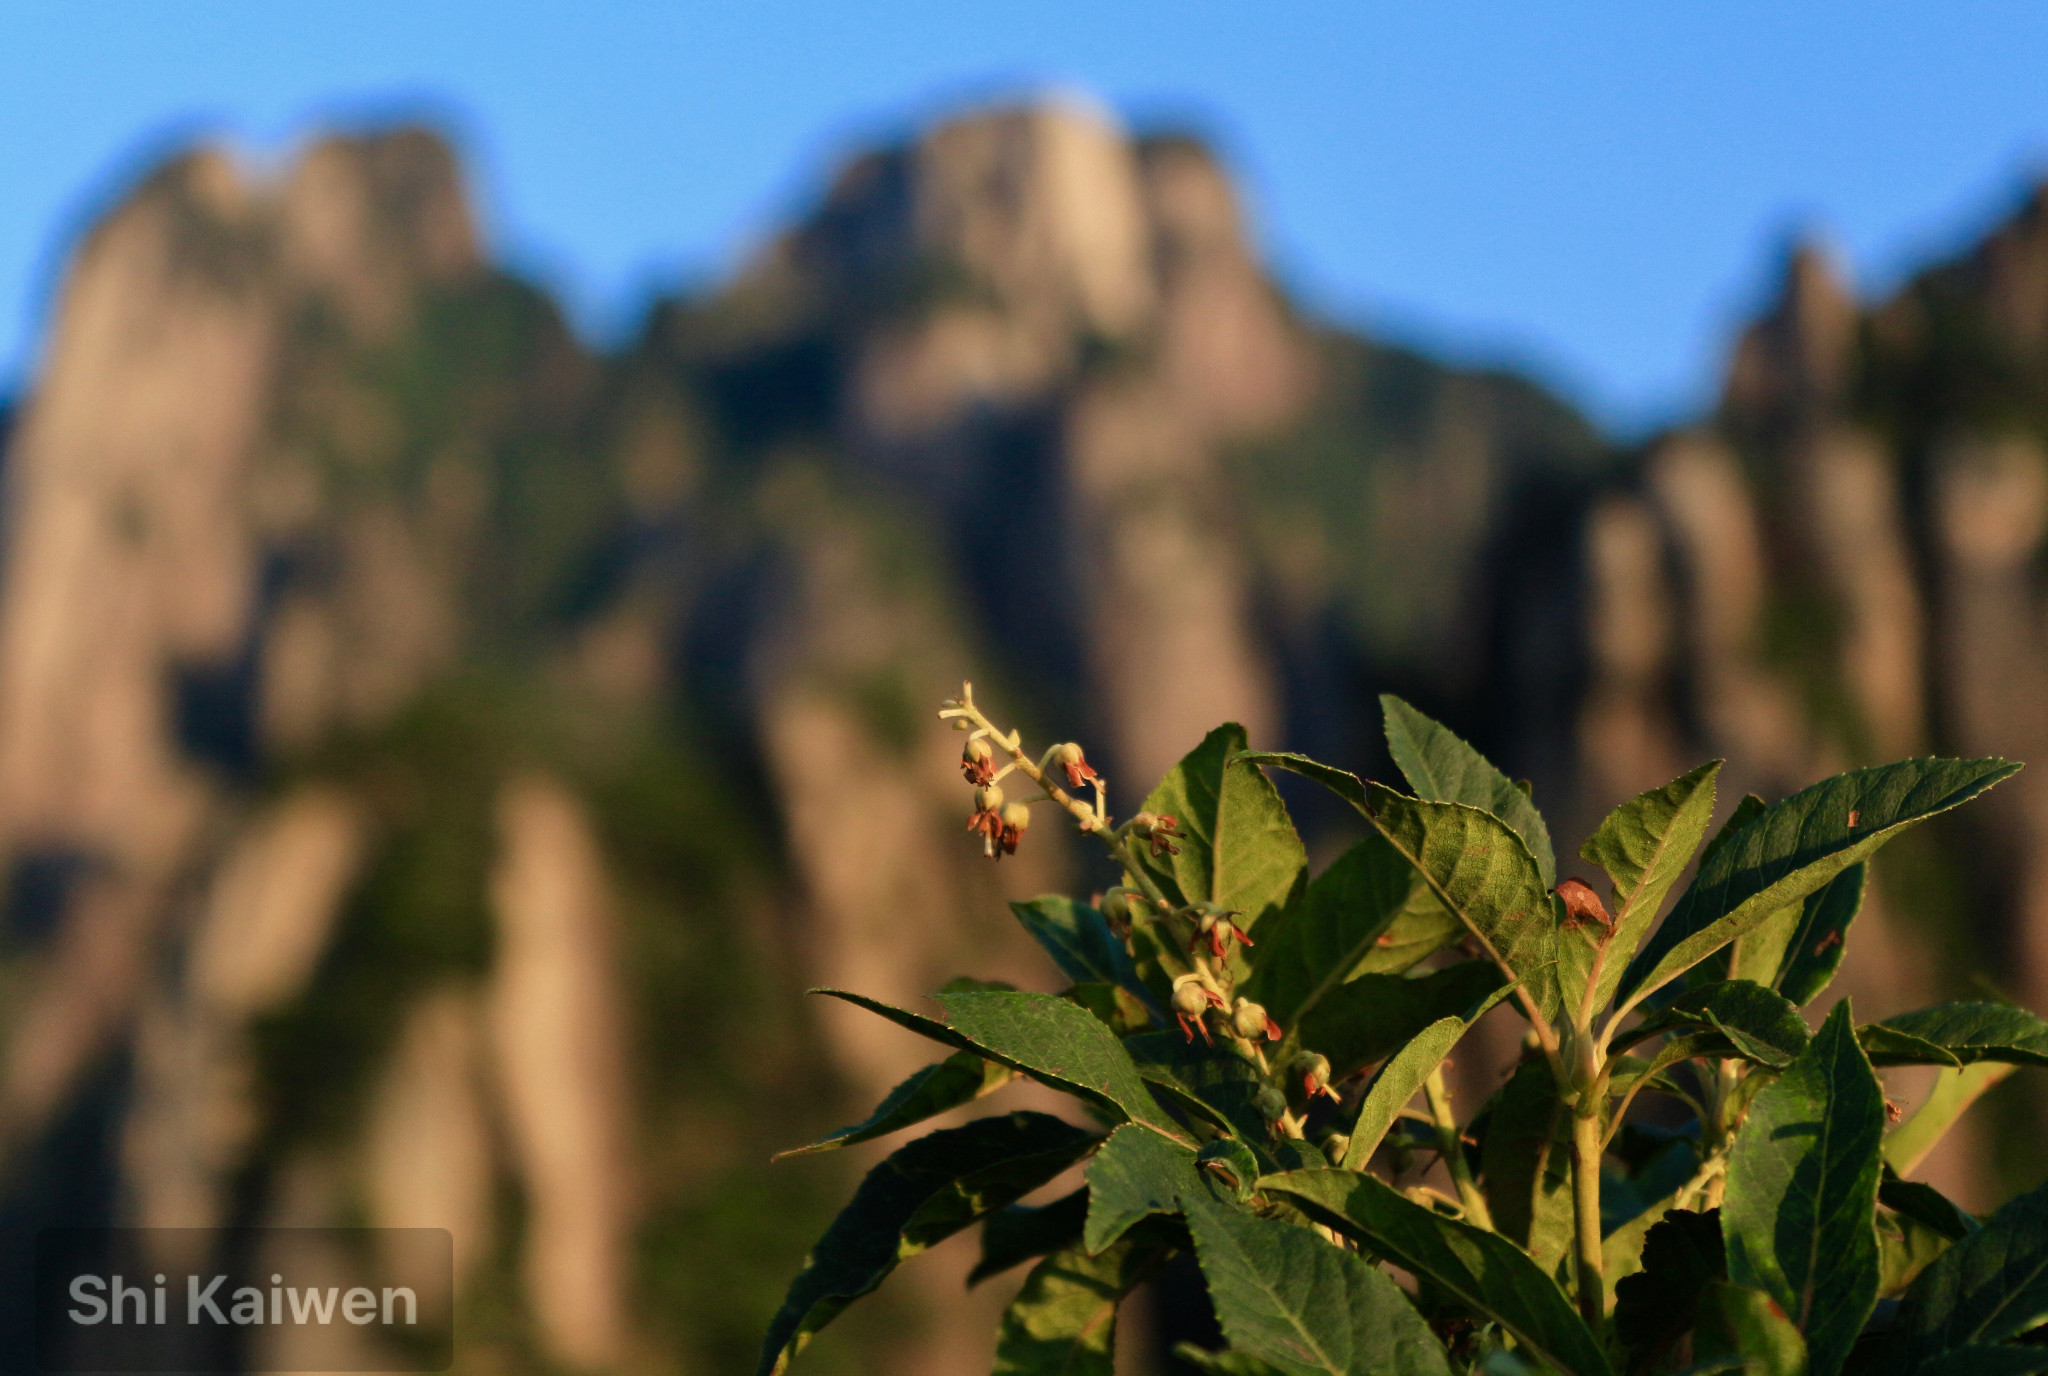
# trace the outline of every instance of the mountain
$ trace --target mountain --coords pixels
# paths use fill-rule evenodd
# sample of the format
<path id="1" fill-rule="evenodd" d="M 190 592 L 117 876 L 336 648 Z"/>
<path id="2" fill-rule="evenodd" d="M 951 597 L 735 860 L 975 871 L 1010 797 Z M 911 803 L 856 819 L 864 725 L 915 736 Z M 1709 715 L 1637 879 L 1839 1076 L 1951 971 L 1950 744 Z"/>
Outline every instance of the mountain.
<path id="1" fill-rule="evenodd" d="M 908 1004 L 958 973 L 1052 987 L 1002 900 L 1102 879 L 1097 861 L 1046 823 L 998 867 L 970 845 L 954 738 L 932 714 L 961 681 L 1034 740 L 1082 739 L 1125 808 L 1212 724 L 1237 718 L 1255 738 L 1380 773 L 1376 693 L 1400 691 L 1524 775 L 1567 835 L 1709 753 L 1728 756 L 1731 789 L 1780 793 L 1845 764 L 1927 750 L 2028 755 L 2048 724 L 2039 567 L 2048 503 L 2048 203 L 2038 197 L 1981 248 L 1866 307 L 1811 248 L 1791 255 L 1780 300 L 1739 341 L 1716 414 L 1628 451 L 1526 379 L 1448 366 L 1309 316 L 1265 274 L 1226 169 L 1195 139 L 1130 135 L 1095 108 L 1058 102 L 972 111 L 853 160 L 730 281 L 651 305 L 637 338 L 608 355 L 581 344 L 544 293 L 491 262 L 450 147 L 417 128 L 323 139 L 274 177 L 200 148 L 139 183 L 73 250 L 38 373 L 7 435 L 0 610 L 0 840 L 10 860 L 0 1058 L 1 1237 L 56 1221 L 435 1223 L 456 1233 L 465 1370 L 746 1369 L 788 1274 L 875 1149 L 767 1166 L 768 1154 L 854 1118 L 929 1057 L 911 1036 L 800 990 L 833 984 Z M 1943 992 L 1985 961 L 2026 997 L 2048 993 L 2039 937 L 2048 816 L 2027 778 L 2002 804 L 1894 848 L 1845 982 L 1868 1015 Z M 805 1356 L 814 1370 L 953 1373 L 986 1365 L 1000 1281 L 959 1300 L 972 1240 L 925 1257 Z M 1904 960 L 1895 933 L 1918 921 L 1947 934 L 1948 969 Z M 1304 796 L 1296 811 L 1325 849 L 1342 824 Z M 1459 1092 L 1483 1093 L 1493 1069 L 1475 1047 Z"/>

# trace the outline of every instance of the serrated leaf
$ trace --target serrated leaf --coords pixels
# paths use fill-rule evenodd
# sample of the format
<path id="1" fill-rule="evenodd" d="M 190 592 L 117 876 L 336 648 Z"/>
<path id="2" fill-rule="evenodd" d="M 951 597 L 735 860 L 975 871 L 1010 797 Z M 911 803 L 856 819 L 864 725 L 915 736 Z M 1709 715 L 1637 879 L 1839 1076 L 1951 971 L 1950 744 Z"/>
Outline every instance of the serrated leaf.
<path id="1" fill-rule="evenodd" d="M 1805 1335 L 1813 1376 L 1835 1376 L 1876 1303 L 1879 1263 L 1874 1217 L 1885 1116 L 1883 1091 L 1856 1038 L 1848 1001 L 1842 1001 L 1794 1062 L 1756 1095 L 1729 1159 L 1722 1220 L 1730 1280 L 1770 1294 Z"/>
<path id="2" fill-rule="evenodd" d="M 1306 1228 L 1206 1202 L 1188 1209 L 1188 1222 L 1216 1312 L 1231 1349 L 1264 1362 L 1288 1376 L 1451 1376 L 1445 1350 L 1398 1285 L 1364 1258 L 1334 1246 Z"/>
<path id="3" fill-rule="evenodd" d="M 1060 997 L 1085 1009 L 1121 1040 L 1153 1028 L 1157 1025 L 1148 1005 L 1122 986 L 1096 981 L 1071 985 L 1060 993 Z"/>
<path id="4" fill-rule="evenodd" d="M 1256 1067 L 1225 1044 L 1214 1046 L 1190 1041 L 1176 1030 L 1140 1033 L 1125 1039 L 1123 1045 L 1146 1081 L 1185 1111 L 1252 1142 L 1266 1137 L 1267 1125 L 1254 1106 L 1257 1094 L 1264 1081 Z"/>
<path id="5" fill-rule="evenodd" d="M 976 1100 L 1010 1082 L 1016 1071 L 963 1050 L 943 1061 L 919 1070 L 893 1089 L 865 1121 L 839 1129 L 810 1144 L 776 1154 L 774 1160 L 835 1149 L 884 1136 Z"/>
<path id="6" fill-rule="evenodd" d="M 1538 1055 L 1522 1061 L 1491 1102 L 1488 1125 L 1481 1152 L 1481 1182 L 1494 1226 L 1501 1234 L 1526 1250 L 1547 1275 L 1555 1275 L 1571 1254 L 1574 1222 L 1570 1155 L 1571 1112 L 1561 1101 L 1549 1062 Z"/>
<path id="7" fill-rule="evenodd" d="M 1963 1063 L 1954 1053 L 1937 1044 L 1905 1032 L 1879 1024 L 1869 1024 L 1858 1029 L 1858 1039 L 1874 1066 L 1885 1067 L 1904 1065 L 1934 1065 L 1959 1069 Z"/>
<path id="8" fill-rule="evenodd" d="M 1458 1012 L 1437 1021 L 1419 1031 L 1385 1062 L 1368 1086 L 1349 1134 L 1343 1165 L 1347 1168 L 1362 1171 L 1404 1107 L 1443 1063 L 1462 1035 L 1503 998 L 1507 990 L 1496 979 L 1490 992 L 1469 1003 Z"/>
<path id="9" fill-rule="evenodd" d="M 2018 770 L 2019 765 L 1998 759 L 1968 760 L 1920 759 L 1850 772 L 1814 785 L 1766 809 L 1704 859 L 1691 885 L 1629 966 L 1616 993 L 1625 1002 L 1657 989 L 1736 937 L 1817 890 L 1868 856 L 1901 830 L 1968 801 Z"/>
<path id="10" fill-rule="evenodd" d="M 993 1376 L 1113 1376 L 1116 1310 L 1120 1302 L 1163 1258 L 1164 1248 L 1132 1235 L 1096 1256 L 1074 1247 L 1048 1256 L 1033 1269 L 1019 1294 L 1004 1312 L 998 1335 Z"/>
<path id="11" fill-rule="evenodd" d="M 1306 853 L 1275 787 L 1255 769 L 1232 766 L 1231 760 L 1248 745 L 1244 729 L 1234 722 L 1217 727 L 1167 775 L 1145 800 L 1144 811 L 1174 816 L 1180 825 L 1179 853 L 1154 860 L 1146 850 L 1138 861 L 1187 903 L 1209 902 L 1241 913 L 1237 925 L 1250 930 L 1271 913 L 1279 911 L 1305 878 Z"/>
<path id="12" fill-rule="evenodd" d="M 1885 1162 L 1902 1175 L 1910 1174 L 1977 1098 L 2013 1073 L 2017 1066 L 2007 1063 L 1980 1061 L 1960 1070 L 1944 1069 L 1937 1071 L 1934 1086 L 1918 1109 L 1887 1136 L 1884 1149 Z"/>
<path id="13" fill-rule="evenodd" d="M 1794 1004 L 1776 992 L 1743 978 L 1712 982 L 1687 991 L 1642 1024 L 1637 1033 L 1684 1027 L 1707 1028 L 1721 1033 L 1744 1057 L 1779 1068 L 1789 1063 L 1809 1043 L 1809 1030 Z"/>
<path id="14" fill-rule="evenodd" d="M 1915 1359 L 1922 1361 L 1956 1349 L 2005 1342 L 2048 1322 L 2048 1185 L 2010 1200 L 1980 1229 L 1956 1243 L 1923 1272 L 1907 1292 L 1891 1331 Z"/>
<path id="15" fill-rule="evenodd" d="M 1154 1099 L 1117 1037 L 1088 1011 L 1057 996 L 1013 991 L 959 992 L 933 996 L 947 1016 L 943 1023 L 845 990 L 814 989 L 818 992 L 855 1004 L 934 1040 L 978 1053 L 1180 1142 L 1189 1138 Z"/>
<path id="16" fill-rule="evenodd" d="M 1247 996 L 1262 1004 L 1281 1027 L 1289 1030 L 1327 994 L 1391 955 L 1405 960 L 1404 969 L 1440 946 L 1459 930 L 1414 869 L 1385 839 L 1374 833 L 1345 851 L 1261 928 L 1251 958 L 1253 973 L 1245 988 Z M 1426 946 L 1411 954 L 1408 947 Z"/>
<path id="17" fill-rule="evenodd" d="M 1694 1352 L 1703 1365 L 1733 1359 L 1745 1376 L 1818 1376 L 1825 1369 L 1811 1356 L 1810 1347 L 1781 1306 L 1765 1291 L 1724 1281 L 1711 1281 L 1703 1288 L 1694 1333 Z"/>
<path id="18" fill-rule="evenodd" d="M 1089 1151 L 1098 1138 L 1049 1115 L 1020 1111 L 936 1132 L 904 1146 L 872 1170 L 814 1248 L 770 1326 L 756 1373 L 762 1376 L 783 1372 L 812 1336 L 854 1300 L 872 1291 L 898 1264 L 1056 1177 Z"/>
<path id="19" fill-rule="evenodd" d="M 1285 768 L 1321 782 L 1351 803 L 1424 879 L 1439 900 L 1482 945 L 1486 953 L 1514 977 L 1545 1019 L 1555 1020 L 1561 1003 L 1557 975 L 1557 922 L 1548 888 L 1522 839 L 1493 816 L 1466 805 L 1419 801 L 1298 755 L 1270 752 L 1242 755 L 1244 761 Z"/>
<path id="20" fill-rule="evenodd" d="M 1230 1352 L 1211 1353 L 1189 1343 L 1183 1342 L 1176 1345 L 1173 1354 L 1176 1358 L 1199 1371 L 1218 1376 L 1282 1376 L 1278 1368 L 1242 1353 Z"/>
<path id="21" fill-rule="evenodd" d="M 1536 1357 L 1570 1376 L 1611 1376 L 1611 1368 L 1601 1348 L 1555 1281 L 1507 1238 L 1459 1222 L 1414 1203 L 1375 1177 L 1343 1169 L 1293 1171 L 1261 1180 L 1261 1189 L 1286 1195 L 1305 1212 L 1445 1290 L 1474 1312 L 1494 1318 Z"/>
<path id="22" fill-rule="evenodd" d="M 981 1257 L 966 1279 L 969 1289 L 990 1277 L 1029 1260 L 1079 1244 L 1088 1208 L 1088 1193 L 1085 1186 L 1043 1206 L 1008 1205 L 986 1216 L 981 1225 Z"/>
<path id="23" fill-rule="evenodd" d="M 1342 1167 L 1363 1171 L 1397 1117 L 1451 1050 L 1469 1025 L 1461 1016 L 1444 1017 L 1420 1031 L 1383 1066 L 1370 1083 L 1350 1132 Z"/>
<path id="24" fill-rule="evenodd" d="M 1490 962 L 1463 961 L 1415 978 L 1390 975 L 1366 975 L 1338 987 L 1301 1021 L 1299 1043 L 1331 1060 L 1331 1079 L 1340 1081 L 1394 1053 L 1420 1031 L 1444 1016 L 1462 1015 L 1502 988 L 1506 980 Z"/>
<path id="25" fill-rule="evenodd" d="M 1714 806 L 1716 781 L 1722 762 L 1714 760 L 1657 789 L 1640 794 L 1612 811 L 1579 851 L 1583 859 L 1600 866 L 1612 880 L 1614 934 L 1592 1006 L 1595 1010 L 1606 1006 L 1626 966 L 1706 832 Z"/>
<path id="26" fill-rule="evenodd" d="M 1670 1350 L 1696 1323 L 1702 1294 L 1710 1282 L 1726 1279 L 1726 1260 L 1718 1213 L 1671 1210 L 1644 1235 L 1639 1271 L 1616 1282 L 1613 1321 L 1617 1340 L 1628 1357 L 1630 1370 L 1644 1370 Z"/>
<path id="27" fill-rule="evenodd" d="M 1466 804 L 1494 815 L 1520 836 L 1538 866 L 1545 888 L 1555 887 L 1555 857 L 1546 823 L 1528 795 L 1462 738 L 1392 694 L 1381 695 L 1385 735 L 1392 758 L 1420 800 Z"/>
<path id="28" fill-rule="evenodd" d="M 1077 984 L 1101 982 L 1125 989 L 1141 997 L 1147 996 L 1131 956 L 1097 909 L 1062 895 L 1044 895 L 1026 902 L 1011 902 L 1010 907 L 1020 923 L 1047 952 L 1069 980 Z"/>
<path id="29" fill-rule="evenodd" d="M 1987 1060 L 2022 1065 L 2048 1065 L 2048 1023 L 2025 1009 L 2006 1004 L 1982 1002 L 1957 1002 L 1896 1016 L 1873 1026 L 1902 1033 L 1945 1050 L 1965 1065 Z"/>
<path id="30" fill-rule="evenodd" d="M 1081 1244 L 1090 1254 L 1102 1251 L 1138 1222 L 1151 1215 L 1178 1213 L 1191 1193 L 1207 1191 L 1196 1169 L 1196 1152 L 1132 1125 L 1117 1128 L 1087 1167 L 1089 1203 Z"/>

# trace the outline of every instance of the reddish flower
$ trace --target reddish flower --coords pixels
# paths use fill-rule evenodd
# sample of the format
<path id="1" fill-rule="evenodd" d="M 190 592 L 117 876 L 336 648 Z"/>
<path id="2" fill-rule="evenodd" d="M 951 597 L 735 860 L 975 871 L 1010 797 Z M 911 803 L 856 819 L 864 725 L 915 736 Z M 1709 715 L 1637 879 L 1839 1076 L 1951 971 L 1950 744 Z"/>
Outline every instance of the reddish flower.
<path id="1" fill-rule="evenodd" d="M 984 852 L 992 857 L 998 854 L 997 848 L 1004 840 L 1004 795 L 999 785 L 991 783 L 982 785 L 975 790 L 975 809 L 968 819 L 968 830 L 984 837 Z M 1009 851 L 1014 854 L 1014 839 L 1010 842 Z"/>
<path id="2" fill-rule="evenodd" d="M 977 786 L 991 783 L 994 775 L 994 753 L 985 738 L 975 737 L 968 741 L 962 752 L 962 769 L 966 781 Z"/>
<path id="3" fill-rule="evenodd" d="M 1000 830 L 995 839 L 994 858 L 998 860 L 1005 854 L 1015 854 L 1018 842 L 1029 825 L 1030 815 L 1028 807 L 1021 803 L 1011 803 L 1003 809 L 1000 818 Z"/>
<path id="4" fill-rule="evenodd" d="M 1086 762 L 1082 748 L 1076 743 L 1068 742 L 1055 747 L 1053 754 L 1055 763 L 1063 769 L 1070 787 L 1079 788 L 1084 782 L 1097 780 L 1097 772 Z"/>
<path id="5" fill-rule="evenodd" d="M 1213 1046 L 1213 1039 L 1202 1015 L 1211 1007 L 1225 1007 L 1222 997 L 1202 984 L 1199 974 L 1189 973 L 1180 976 L 1174 981 L 1171 1000 L 1177 1020 L 1188 1041 L 1192 1042 L 1195 1030 L 1200 1030 L 1205 1042 Z"/>
<path id="6" fill-rule="evenodd" d="M 1155 859 L 1164 855 L 1180 853 L 1180 848 L 1171 842 L 1183 836 L 1177 829 L 1177 819 L 1171 815 L 1141 812 L 1132 817 L 1131 826 L 1133 833 L 1150 841 L 1151 854 Z"/>

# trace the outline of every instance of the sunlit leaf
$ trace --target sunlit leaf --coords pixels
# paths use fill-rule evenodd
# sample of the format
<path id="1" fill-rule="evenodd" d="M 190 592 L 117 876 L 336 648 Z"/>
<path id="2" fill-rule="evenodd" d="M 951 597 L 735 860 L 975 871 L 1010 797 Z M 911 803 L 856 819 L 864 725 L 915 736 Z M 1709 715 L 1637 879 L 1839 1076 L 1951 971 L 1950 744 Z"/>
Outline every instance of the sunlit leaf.
<path id="1" fill-rule="evenodd" d="M 1392 694 L 1381 695 L 1385 735 L 1391 756 L 1419 800 L 1465 804 L 1493 814 L 1521 837 L 1538 867 L 1546 888 L 1556 884 L 1554 851 L 1546 823 L 1528 795 L 1462 738 Z"/>

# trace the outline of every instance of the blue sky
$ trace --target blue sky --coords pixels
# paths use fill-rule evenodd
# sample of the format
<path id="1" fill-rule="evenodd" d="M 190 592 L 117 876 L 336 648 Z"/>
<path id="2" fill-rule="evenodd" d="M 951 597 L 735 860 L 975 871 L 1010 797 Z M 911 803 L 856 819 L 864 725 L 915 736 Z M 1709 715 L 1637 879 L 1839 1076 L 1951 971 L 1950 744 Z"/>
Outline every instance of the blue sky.
<path id="1" fill-rule="evenodd" d="M 1136 124 L 1192 125 L 1212 135 L 1245 180 L 1266 248 L 1284 278 L 1320 312 L 1458 355 L 1527 366 L 1620 430 L 1681 414 L 1709 395 L 1735 321 L 1758 300 L 1788 234 L 1805 227 L 1833 242 L 1866 292 L 1881 291 L 1913 263 L 1958 244 L 2009 208 L 2026 179 L 2048 169 L 2048 4 L 1644 0 L 1547 4 L 984 3 L 980 1 L 468 4 L 465 0 L 10 0 L 0 18 L 0 389 L 23 385 L 66 246 L 91 212 L 165 149 L 208 133 L 274 160 L 320 124 L 425 112 L 463 143 L 499 253 L 559 291 L 593 339 L 619 338 L 650 287 L 708 279 L 807 199 L 837 155 L 967 100 L 1053 85 L 1095 92 Z"/>

